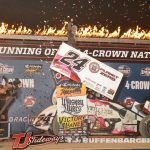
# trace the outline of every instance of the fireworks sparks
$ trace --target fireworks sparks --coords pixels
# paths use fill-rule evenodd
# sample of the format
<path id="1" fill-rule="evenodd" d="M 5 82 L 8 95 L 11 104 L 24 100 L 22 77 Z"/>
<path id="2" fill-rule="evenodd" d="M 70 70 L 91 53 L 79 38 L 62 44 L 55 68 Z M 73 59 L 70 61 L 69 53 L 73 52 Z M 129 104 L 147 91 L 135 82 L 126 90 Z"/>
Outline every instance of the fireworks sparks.
<path id="1" fill-rule="evenodd" d="M 91 37 L 126 38 L 132 38 L 149 39 L 149 26 L 148 22 L 150 15 L 149 10 L 150 4 L 150 0 L 110 0 L 80 0 L 76 1 L 72 0 L 62 0 L 52 1 L 46 0 L 28 1 L 30 0 L 25 1 L 15 0 L 16 3 L 9 1 L 9 6 L 7 1 L 1 0 L 0 3 L 0 11 L 1 15 L 0 22 L 6 21 L 9 25 L 5 24 L 1 24 L 0 29 L 0 34 L 23 34 L 46 35 L 53 35 L 66 36 L 67 32 L 63 22 L 66 20 L 68 21 L 72 18 L 74 19 L 75 23 L 78 27 L 78 37 Z M 11 25 L 18 23 L 19 25 L 21 21 L 22 26 Z M 12 14 L 8 14 L 8 8 L 10 13 Z"/>

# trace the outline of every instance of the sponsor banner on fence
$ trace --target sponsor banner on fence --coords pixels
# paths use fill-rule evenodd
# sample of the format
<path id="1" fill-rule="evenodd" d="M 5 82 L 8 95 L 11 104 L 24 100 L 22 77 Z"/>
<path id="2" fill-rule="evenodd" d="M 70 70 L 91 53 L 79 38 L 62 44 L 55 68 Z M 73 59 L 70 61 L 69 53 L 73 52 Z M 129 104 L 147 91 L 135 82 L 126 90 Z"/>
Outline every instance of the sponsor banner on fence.
<path id="1" fill-rule="evenodd" d="M 118 61 L 135 62 L 150 62 L 150 51 L 148 47 L 127 47 L 123 45 L 123 46 L 116 47 L 112 46 L 104 46 L 100 45 L 94 46 L 95 45 L 87 46 L 80 46 L 80 45 L 76 48 L 79 50 L 96 59 L 106 61 L 106 60 L 110 61 L 110 60 L 114 62 Z M 13 57 L 24 59 L 24 58 L 41 59 L 53 59 L 59 48 L 59 46 L 58 44 L 54 42 L 54 44 L 48 44 L 47 42 L 46 46 L 44 42 L 43 44 L 36 42 L 38 43 L 30 45 L 26 44 L 14 44 L 10 43 L 4 44 L 5 43 L 0 43 L 0 55 L 2 58 L 6 57 L 10 58 L 10 57 L 14 58 Z"/>
<path id="2" fill-rule="evenodd" d="M 13 134 L 12 139 L 14 139 L 13 146 L 12 144 L 12 149 L 25 149 L 29 146 L 31 146 L 29 145 L 33 146 L 49 143 L 54 143 L 56 144 L 64 142 L 64 141 L 62 136 L 50 135 L 33 135 L 33 133 L 31 132 L 26 133 L 20 132 L 21 133 Z"/>
<path id="3" fill-rule="evenodd" d="M 123 75 L 122 73 L 114 69 L 95 59 L 64 43 L 60 46 L 60 47 L 56 55 L 55 56 L 51 65 L 50 68 L 70 78 L 75 81 L 85 83 L 87 87 L 111 99 L 113 99 L 120 83 L 122 79 Z"/>
<path id="4" fill-rule="evenodd" d="M 31 75 L 37 73 L 42 73 L 42 67 L 44 67 L 40 64 L 25 64 L 24 69 L 25 69 L 25 73 Z"/>
<path id="5" fill-rule="evenodd" d="M 2 75 L 7 74 L 12 74 L 14 71 L 14 66 L 8 66 L 10 65 L 0 63 L 0 74 L 4 74 Z"/>

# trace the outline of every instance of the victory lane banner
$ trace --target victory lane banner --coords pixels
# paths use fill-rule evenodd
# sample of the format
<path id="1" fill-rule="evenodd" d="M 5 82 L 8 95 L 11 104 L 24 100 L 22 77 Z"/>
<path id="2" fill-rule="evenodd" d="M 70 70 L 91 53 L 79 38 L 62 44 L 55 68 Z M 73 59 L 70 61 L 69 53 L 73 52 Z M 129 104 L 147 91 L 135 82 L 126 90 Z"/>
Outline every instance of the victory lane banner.
<path id="1" fill-rule="evenodd" d="M 54 58 L 50 67 L 52 69 L 62 74 L 75 81 L 85 83 L 87 87 L 111 99 L 113 99 L 121 81 L 123 76 L 124 75 L 120 72 L 89 56 L 87 54 L 83 53 L 76 49 L 64 43 L 63 42 L 61 46 L 60 46 L 58 51 Z"/>

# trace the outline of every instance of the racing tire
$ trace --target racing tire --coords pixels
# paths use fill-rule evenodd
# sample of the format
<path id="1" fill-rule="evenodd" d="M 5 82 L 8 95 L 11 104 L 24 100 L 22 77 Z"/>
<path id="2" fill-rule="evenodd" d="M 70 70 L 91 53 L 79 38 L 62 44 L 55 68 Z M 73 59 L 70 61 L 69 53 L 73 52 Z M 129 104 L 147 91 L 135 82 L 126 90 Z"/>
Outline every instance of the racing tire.
<path id="1" fill-rule="evenodd" d="M 57 116 L 56 114 L 52 122 L 52 130 L 54 135 L 59 135 L 59 124 L 57 120 Z"/>
<path id="2" fill-rule="evenodd" d="M 142 136 L 142 137 L 146 138 L 150 138 L 150 115 L 147 116 L 141 120 L 140 124 L 139 125 L 139 129 L 140 133 Z"/>

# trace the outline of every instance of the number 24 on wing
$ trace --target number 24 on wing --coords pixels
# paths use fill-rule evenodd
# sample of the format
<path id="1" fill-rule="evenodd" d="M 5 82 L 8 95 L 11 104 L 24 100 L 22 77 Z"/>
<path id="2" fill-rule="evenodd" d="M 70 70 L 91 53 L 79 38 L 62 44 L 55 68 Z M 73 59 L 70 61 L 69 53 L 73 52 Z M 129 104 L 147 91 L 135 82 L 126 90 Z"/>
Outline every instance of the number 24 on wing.
<path id="1" fill-rule="evenodd" d="M 57 53 L 54 58 L 50 67 L 52 69 L 62 74 L 75 81 L 85 83 L 87 87 L 111 99 L 113 99 L 120 83 L 123 76 L 123 74 L 116 70 L 95 59 L 80 51 L 64 43 L 62 43 Z"/>

